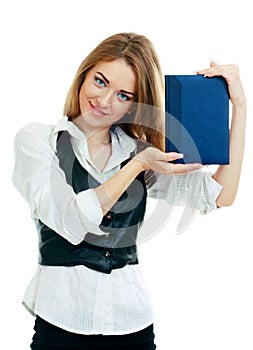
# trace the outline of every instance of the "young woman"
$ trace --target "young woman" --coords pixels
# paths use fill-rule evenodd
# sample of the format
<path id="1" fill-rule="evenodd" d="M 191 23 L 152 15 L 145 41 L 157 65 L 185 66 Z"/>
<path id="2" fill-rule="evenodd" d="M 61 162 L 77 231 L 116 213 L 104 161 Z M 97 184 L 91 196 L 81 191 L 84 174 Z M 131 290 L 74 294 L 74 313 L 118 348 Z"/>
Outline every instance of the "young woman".
<path id="1" fill-rule="evenodd" d="M 205 213 L 218 207 L 232 205 L 238 186 L 243 155 L 246 108 L 246 102 L 237 66 L 233 65 L 220 66 L 212 62 L 210 68 L 198 71 L 208 77 L 220 75 L 227 80 L 233 111 L 230 139 L 230 165 L 219 166 L 215 174 L 200 171 L 201 164 L 175 164 L 171 161 L 181 157 L 176 153 L 164 153 L 163 77 L 156 53 L 151 43 L 146 37 L 132 33 L 121 33 L 109 37 L 97 46 L 81 63 L 66 99 L 63 118 L 54 126 L 32 123 L 19 130 L 15 140 L 16 161 L 13 176 L 14 185 L 28 202 L 39 233 L 39 267 L 25 294 L 23 303 L 36 318 L 31 349 L 118 349 L 155 349 L 153 327 L 153 312 L 148 294 L 139 270 L 136 243 L 138 230 L 143 221 L 147 194 L 165 199 L 170 203 L 191 206 Z"/>

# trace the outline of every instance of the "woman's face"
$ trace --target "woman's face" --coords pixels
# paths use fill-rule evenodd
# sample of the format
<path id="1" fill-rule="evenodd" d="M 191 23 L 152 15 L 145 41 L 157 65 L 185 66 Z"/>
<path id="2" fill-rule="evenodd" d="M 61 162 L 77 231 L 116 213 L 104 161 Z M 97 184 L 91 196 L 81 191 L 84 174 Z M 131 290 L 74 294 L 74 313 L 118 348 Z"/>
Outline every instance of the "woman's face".
<path id="1" fill-rule="evenodd" d="M 100 128 L 106 126 L 110 126 L 121 119 L 126 113 L 130 111 L 134 100 L 136 100 L 136 75 L 133 69 L 122 58 L 111 62 L 101 62 L 88 72 L 81 87 L 79 95 L 79 103 L 82 117 L 87 126 Z"/>

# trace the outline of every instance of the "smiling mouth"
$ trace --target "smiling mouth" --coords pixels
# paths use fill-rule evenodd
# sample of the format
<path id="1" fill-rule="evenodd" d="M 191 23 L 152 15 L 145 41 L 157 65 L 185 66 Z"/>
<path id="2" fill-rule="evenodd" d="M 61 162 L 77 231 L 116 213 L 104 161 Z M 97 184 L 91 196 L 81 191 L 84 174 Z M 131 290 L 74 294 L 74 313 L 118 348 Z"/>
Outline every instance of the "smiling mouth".
<path id="1" fill-rule="evenodd" d="M 104 117 L 105 116 L 109 114 L 107 113 L 98 107 L 95 106 L 89 101 L 90 106 L 91 110 L 96 116 L 100 117 Z"/>

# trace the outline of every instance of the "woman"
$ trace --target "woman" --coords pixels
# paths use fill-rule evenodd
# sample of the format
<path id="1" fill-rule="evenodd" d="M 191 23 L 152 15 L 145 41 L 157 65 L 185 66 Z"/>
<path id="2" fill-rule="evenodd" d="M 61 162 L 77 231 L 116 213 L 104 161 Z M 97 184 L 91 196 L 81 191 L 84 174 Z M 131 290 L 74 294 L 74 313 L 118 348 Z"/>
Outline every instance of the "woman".
<path id="1" fill-rule="evenodd" d="M 138 230 L 144 219 L 147 194 L 165 199 L 172 204 L 187 204 L 205 213 L 217 207 L 232 205 L 238 186 L 243 155 L 243 144 L 245 128 L 246 102 L 237 67 L 233 65 L 220 66 L 211 61 L 211 67 L 197 72 L 208 77 L 220 75 L 226 79 L 233 108 L 230 143 L 230 165 L 220 165 L 214 175 L 200 171 L 201 164 L 173 164 L 172 161 L 181 157 L 179 153 L 164 153 L 163 80 L 160 65 L 153 46 L 146 37 L 132 33 L 122 33 L 111 36 L 98 45 L 80 65 L 66 99 L 64 116 L 55 127 L 32 122 L 20 130 L 15 139 L 16 162 L 13 177 L 14 185 L 28 202 L 39 233 L 39 267 L 25 294 L 23 303 L 36 318 L 32 349 L 146 349 L 155 349 L 153 327 L 153 313 L 150 300 L 139 270 L 136 243 Z"/>

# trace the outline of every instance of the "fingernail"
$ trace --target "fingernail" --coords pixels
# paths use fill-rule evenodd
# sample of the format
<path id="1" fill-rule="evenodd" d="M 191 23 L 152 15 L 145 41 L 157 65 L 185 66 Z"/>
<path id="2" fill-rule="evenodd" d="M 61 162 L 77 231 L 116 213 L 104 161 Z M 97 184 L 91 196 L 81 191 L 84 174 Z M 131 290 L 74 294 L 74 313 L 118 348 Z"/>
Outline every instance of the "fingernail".
<path id="1" fill-rule="evenodd" d="M 178 154 L 178 159 L 181 159 L 185 156 L 181 153 Z"/>

